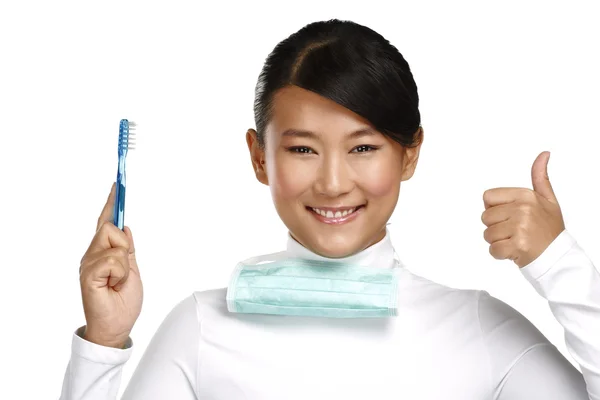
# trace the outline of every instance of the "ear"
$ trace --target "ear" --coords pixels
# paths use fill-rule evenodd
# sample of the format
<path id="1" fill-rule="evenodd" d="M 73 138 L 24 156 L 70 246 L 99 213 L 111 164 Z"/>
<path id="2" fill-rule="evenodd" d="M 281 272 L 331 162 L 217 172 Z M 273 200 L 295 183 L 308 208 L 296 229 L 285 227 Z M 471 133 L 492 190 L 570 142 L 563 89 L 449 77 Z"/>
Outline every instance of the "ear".
<path id="1" fill-rule="evenodd" d="M 254 129 L 248 129 L 246 136 L 246 140 L 250 154 L 251 160 L 256 177 L 258 181 L 268 186 L 268 178 L 266 173 L 265 164 L 265 153 L 264 149 L 260 147 L 258 140 L 257 133 Z"/>
<path id="2" fill-rule="evenodd" d="M 416 133 L 416 137 L 417 145 L 410 147 L 406 147 L 404 153 L 402 171 L 402 176 L 401 180 L 405 181 L 411 178 L 414 174 L 419 157 L 420 150 L 424 139 L 424 131 L 421 125 Z"/>

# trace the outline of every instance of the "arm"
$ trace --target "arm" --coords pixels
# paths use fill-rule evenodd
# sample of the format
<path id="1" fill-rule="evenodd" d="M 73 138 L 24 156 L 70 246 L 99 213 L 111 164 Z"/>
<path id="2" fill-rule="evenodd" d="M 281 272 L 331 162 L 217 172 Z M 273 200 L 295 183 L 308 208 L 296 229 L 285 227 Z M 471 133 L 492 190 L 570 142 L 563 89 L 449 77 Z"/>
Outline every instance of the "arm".
<path id="1" fill-rule="evenodd" d="M 547 300 L 552 313 L 564 329 L 566 346 L 571 355 L 579 365 L 586 383 L 587 392 L 590 400 L 600 400 L 600 273 L 589 258 L 568 231 L 563 230 L 544 252 L 535 260 L 520 270 L 540 295 Z"/>
<path id="2" fill-rule="evenodd" d="M 483 291 L 479 291 L 478 305 L 480 325 L 482 330 L 483 342 L 489 357 L 491 381 L 493 385 L 490 389 L 493 400 L 588 400 L 585 382 L 582 375 L 538 329 L 525 317 L 509 305 Z"/>
<path id="3" fill-rule="evenodd" d="M 503 381 L 503 386 L 495 399 L 500 400 L 582 400 L 595 399 L 589 396 L 586 387 L 586 383 L 582 375 L 562 354 L 554 345 L 548 343 L 538 345 L 528 350 L 509 370 Z"/>
<path id="4" fill-rule="evenodd" d="M 479 298 L 480 324 L 490 359 L 494 400 L 533 400 L 538 399 L 569 400 L 600 400 L 600 311 L 600 275 L 589 259 L 568 233 L 564 230 L 537 259 L 520 270 L 540 295 L 548 300 L 552 313 L 564 328 L 567 348 L 581 368 L 583 376 L 534 325 L 512 307 L 482 291 Z"/>
<path id="5" fill-rule="evenodd" d="M 122 376 L 122 368 L 131 356 L 134 345 L 130 337 L 123 349 L 102 346 L 83 339 L 84 325 L 73 333 L 71 348 L 71 357 L 65 373 L 60 400 L 101 400 L 116 399 Z"/>
<path id="6" fill-rule="evenodd" d="M 152 339 L 124 392 L 122 400 L 155 400 L 171 398 L 183 400 L 196 400 L 196 386 L 199 332 L 199 326 L 195 299 L 193 294 L 177 304 L 162 323 Z M 77 334 L 83 332 L 81 327 L 73 337 L 72 355 L 66 371 L 60 400 L 115 400 L 120 386 L 123 366 L 131 356 L 132 346 L 131 340 L 123 349 L 108 348 L 86 341 Z"/>

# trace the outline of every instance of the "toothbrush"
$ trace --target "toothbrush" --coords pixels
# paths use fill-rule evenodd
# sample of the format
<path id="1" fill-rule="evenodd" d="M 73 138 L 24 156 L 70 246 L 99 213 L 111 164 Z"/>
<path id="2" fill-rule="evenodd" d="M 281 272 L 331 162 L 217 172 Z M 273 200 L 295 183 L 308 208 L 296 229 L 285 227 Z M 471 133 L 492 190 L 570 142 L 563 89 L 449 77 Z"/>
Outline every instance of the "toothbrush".
<path id="1" fill-rule="evenodd" d="M 118 151 L 118 168 L 116 186 L 116 197 L 113 215 L 114 217 L 114 225 L 123 231 L 124 223 L 125 196 L 126 184 L 126 180 L 125 163 L 128 150 L 135 150 L 135 131 L 136 125 L 133 121 L 129 121 L 126 119 L 121 119 L 119 128 Z"/>

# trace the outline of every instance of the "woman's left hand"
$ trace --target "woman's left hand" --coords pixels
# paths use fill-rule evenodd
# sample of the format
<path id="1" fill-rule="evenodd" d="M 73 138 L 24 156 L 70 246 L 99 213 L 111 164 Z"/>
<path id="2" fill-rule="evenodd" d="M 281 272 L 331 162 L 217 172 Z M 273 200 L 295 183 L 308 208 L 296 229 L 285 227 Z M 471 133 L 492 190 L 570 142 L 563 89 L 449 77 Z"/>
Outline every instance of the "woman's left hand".
<path id="1" fill-rule="evenodd" d="M 547 169 L 550 152 L 541 152 L 532 165 L 532 178 L 533 190 L 525 188 L 497 188 L 486 190 L 483 195 L 485 210 L 482 214 L 482 222 L 488 227 L 484 232 L 484 238 L 490 245 L 489 250 L 491 255 L 497 259 L 510 259 L 521 268 L 527 265 L 540 256 L 549 245 L 565 228 L 564 222 L 561 210 L 549 180 Z"/>

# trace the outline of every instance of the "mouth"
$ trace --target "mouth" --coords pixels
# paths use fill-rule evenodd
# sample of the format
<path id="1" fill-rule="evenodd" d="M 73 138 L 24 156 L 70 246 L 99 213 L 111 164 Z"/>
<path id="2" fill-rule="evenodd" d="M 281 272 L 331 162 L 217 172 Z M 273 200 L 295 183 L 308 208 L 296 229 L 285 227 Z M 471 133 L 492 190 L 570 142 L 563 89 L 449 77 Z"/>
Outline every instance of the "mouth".
<path id="1" fill-rule="evenodd" d="M 337 207 L 333 208 L 329 207 L 324 207 L 320 208 L 307 206 L 306 209 L 319 221 L 328 224 L 343 224 L 351 221 L 355 219 L 363 212 L 365 205 L 358 205 L 360 206 L 346 207 Z"/>

